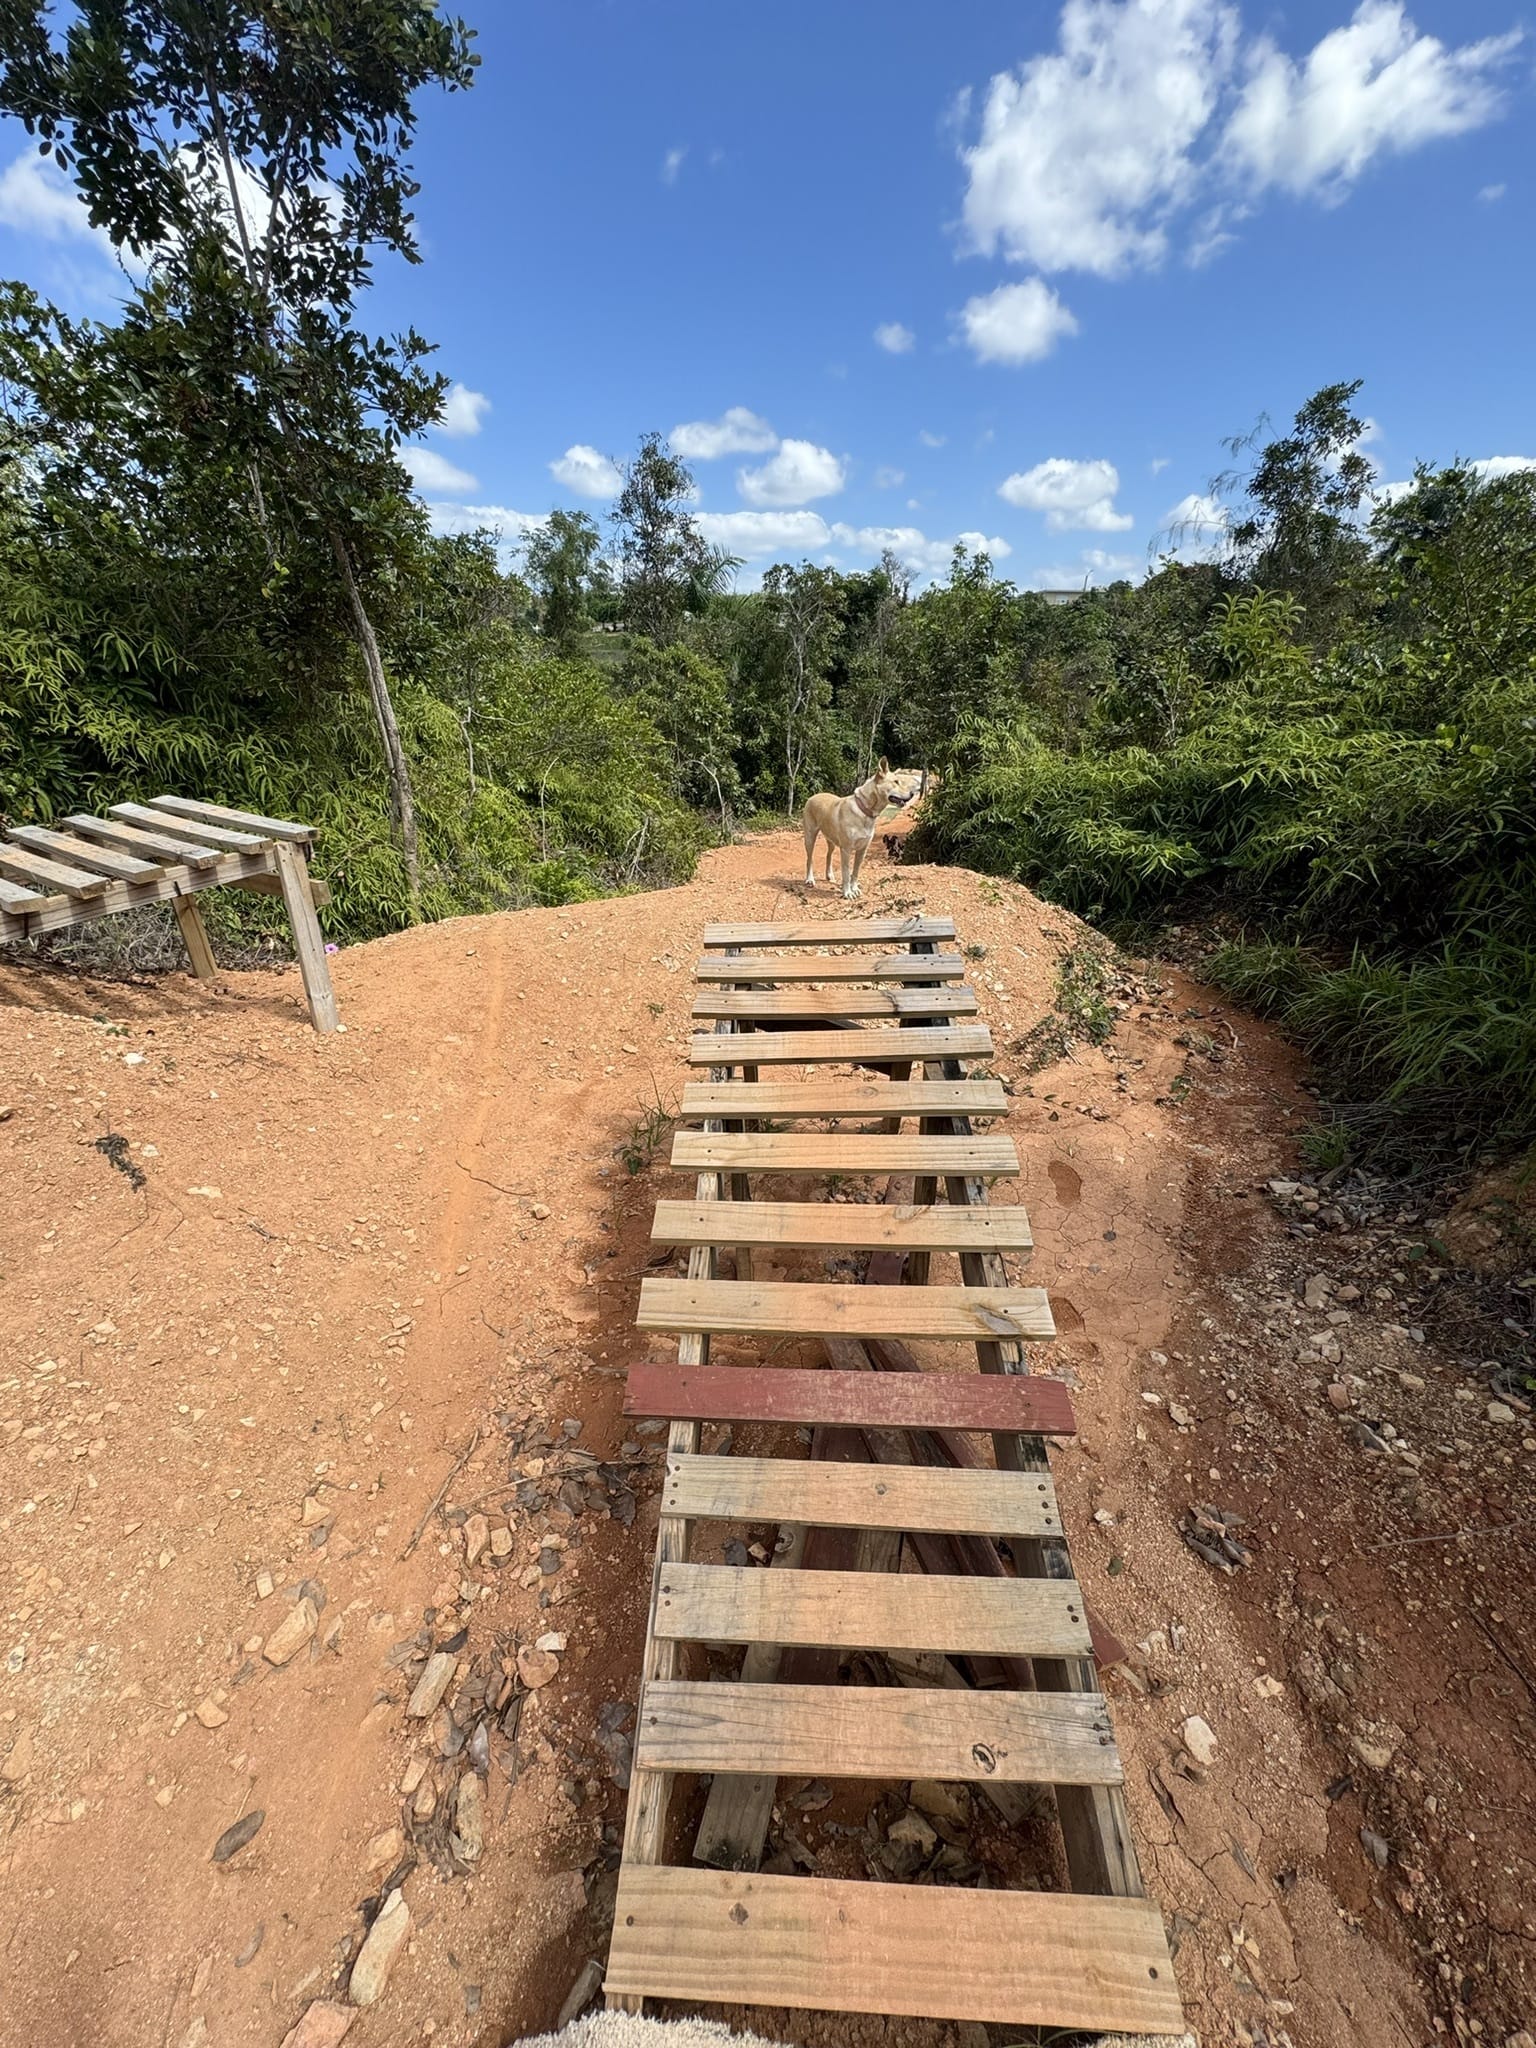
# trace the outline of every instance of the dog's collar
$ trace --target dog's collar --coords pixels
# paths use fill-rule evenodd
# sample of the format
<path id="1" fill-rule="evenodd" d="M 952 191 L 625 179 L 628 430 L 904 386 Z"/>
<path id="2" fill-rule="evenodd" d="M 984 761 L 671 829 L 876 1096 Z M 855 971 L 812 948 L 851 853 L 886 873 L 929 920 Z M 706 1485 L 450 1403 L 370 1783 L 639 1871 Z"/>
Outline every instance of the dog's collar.
<path id="1" fill-rule="evenodd" d="M 872 820 L 877 820 L 881 812 L 877 809 L 872 811 L 865 802 L 861 790 L 855 790 L 854 795 L 854 800 L 863 815 Z"/>

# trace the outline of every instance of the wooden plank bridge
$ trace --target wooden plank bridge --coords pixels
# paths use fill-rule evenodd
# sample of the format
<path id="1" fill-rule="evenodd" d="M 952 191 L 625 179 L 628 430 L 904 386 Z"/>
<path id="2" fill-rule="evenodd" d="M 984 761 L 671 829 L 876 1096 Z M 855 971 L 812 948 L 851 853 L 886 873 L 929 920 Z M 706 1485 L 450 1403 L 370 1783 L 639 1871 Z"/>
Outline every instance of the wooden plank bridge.
<path id="1" fill-rule="evenodd" d="M 655 1242 L 688 1250 L 687 1276 L 642 1282 L 639 1327 L 679 1332 L 677 1364 L 632 1367 L 625 1411 L 670 1423 L 626 1827 L 606 1985 L 609 2004 L 637 2012 L 646 1997 L 1141 2033 L 1181 2033 L 1185 2025 L 1160 1912 L 1144 1895 L 1121 1788 L 1122 1772 L 1093 1655 L 1107 1643 L 1074 1582 L 1046 1447 L 1075 1428 L 1066 1387 L 1029 1371 L 1022 1344 L 1054 1334 L 1045 1292 L 1015 1284 L 1006 1261 L 1027 1259 L 1032 1239 L 1023 1208 L 988 1205 L 989 1182 L 1019 1171 L 1011 1141 L 972 1129 L 1007 1106 L 1001 1086 L 964 1070 L 993 1051 L 947 917 L 707 926 L 693 1015 L 714 1028 L 694 1039 L 672 1165 L 697 1172 L 694 1200 L 657 1203 Z M 1070 1891 L 1010 1891 L 767 1874 L 758 1870 L 780 1776 L 968 1784 L 1014 1823 L 1050 1788 Z M 727 1422 L 811 1426 L 811 1457 L 703 1455 L 700 1425 Z M 710 1364 L 711 1335 L 821 1340 L 831 1371 Z M 707 1524 L 779 1524 L 771 1570 L 692 1561 L 692 1529 Z M 891 1175 L 885 1203 L 757 1199 L 756 1175 Z M 753 1278 L 753 1249 L 869 1256 L 861 1282 Z M 712 1780 L 692 1862 L 681 1862 L 670 1793 L 679 1776 Z M 922 1372 L 904 1338 L 971 1344 L 979 1371 Z M 736 1680 L 696 1678 L 686 1645 L 744 1645 Z M 884 1653 L 886 1683 L 842 1683 L 845 1651 Z M 927 1285 L 933 1254 L 958 1257 L 960 1285 Z M 797 1078 L 758 1079 L 762 1067 L 795 1070 Z"/>

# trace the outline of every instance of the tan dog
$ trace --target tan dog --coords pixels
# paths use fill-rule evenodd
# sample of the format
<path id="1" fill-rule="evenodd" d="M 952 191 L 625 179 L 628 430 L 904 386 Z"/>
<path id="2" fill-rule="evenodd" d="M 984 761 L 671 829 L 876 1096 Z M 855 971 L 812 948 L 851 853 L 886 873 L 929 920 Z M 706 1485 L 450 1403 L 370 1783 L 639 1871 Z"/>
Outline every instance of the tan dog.
<path id="1" fill-rule="evenodd" d="M 840 857 L 842 897 L 852 900 L 860 895 L 858 877 L 880 816 L 888 803 L 895 799 L 893 774 L 886 759 L 881 756 L 876 773 L 846 797 L 824 792 L 814 795 L 804 808 L 803 825 L 807 865 L 806 886 L 815 889 L 814 858 L 818 836 L 826 840 L 825 881 L 831 886 L 834 848 Z"/>

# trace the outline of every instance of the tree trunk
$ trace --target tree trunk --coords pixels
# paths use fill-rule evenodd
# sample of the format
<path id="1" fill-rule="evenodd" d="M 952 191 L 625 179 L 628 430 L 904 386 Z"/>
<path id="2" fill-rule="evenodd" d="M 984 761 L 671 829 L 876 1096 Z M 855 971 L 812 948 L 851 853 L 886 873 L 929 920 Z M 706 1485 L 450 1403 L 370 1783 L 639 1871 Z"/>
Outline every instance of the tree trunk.
<path id="1" fill-rule="evenodd" d="M 388 772 L 392 811 L 407 869 L 408 886 L 413 917 L 420 917 L 420 897 L 418 845 L 411 777 L 396 719 L 377 639 L 357 579 L 350 551 L 343 536 L 333 528 L 329 536 L 350 604 Z"/>

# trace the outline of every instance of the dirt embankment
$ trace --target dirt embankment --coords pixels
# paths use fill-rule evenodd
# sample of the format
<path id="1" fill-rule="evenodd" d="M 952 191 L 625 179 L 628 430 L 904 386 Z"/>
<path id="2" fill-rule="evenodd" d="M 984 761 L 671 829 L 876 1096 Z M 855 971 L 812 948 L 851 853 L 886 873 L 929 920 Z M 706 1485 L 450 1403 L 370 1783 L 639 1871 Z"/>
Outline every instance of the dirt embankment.
<path id="1" fill-rule="evenodd" d="M 656 1441 L 618 1416 L 651 1201 L 671 1183 L 646 1113 L 680 1088 L 692 964 L 705 920 L 807 915 L 791 834 L 717 852 L 688 888 L 575 908 L 457 921 L 344 952 L 334 964 L 346 1033 L 318 1040 L 287 977 L 233 975 L 225 986 L 91 984 L 0 963 L 0 1545 L 6 1632 L 0 1646 L 0 2042 L 20 2048 L 267 2048 L 344 1976 L 385 1889 L 403 1887 L 411 1937 L 351 2042 L 496 2044 L 550 2022 L 586 1957 L 603 1950 L 655 1509 Z M 1528 1422 L 1428 1331 L 1418 1222 L 1352 1217 L 1264 1187 L 1294 1169 L 1288 1134 L 1302 1118 L 1289 1060 L 1257 1030 L 1174 976 L 1161 996 L 1127 990 L 1104 1048 L 1078 1042 L 1035 1073 L 1021 1042 L 1055 1005 L 1059 964 L 1084 929 L 1016 888 L 954 870 L 888 867 L 875 857 L 863 908 L 954 912 L 1014 1096 L 1009 1120 L 1083 1431 L 1058 1467 L 1081 1576 L 1138 1667 L 1110 1681 L 1147 1877 L 1173 1924 L 1190 2018 L 1208 2041 L 1393 2044 L 1508 2035 L 1529 2007 L 1532 1648 L 1519 1525 Z M 955 2030 L 776 2015 L 786 2040 L 939 2044 Z M 1181 1539 L 1196 1505 L 1246 1516 L 1230 1577 Z M 414 1693 L 435 1651 L 454 1672 L 443 1704 Z M 1216 1736 L 1209 1763 L 1195 1762 L 1180 1731 L 1198 1715 Z M 255 1833 L 218 1863 L 214 1845 L 259 1814 Z"/>

